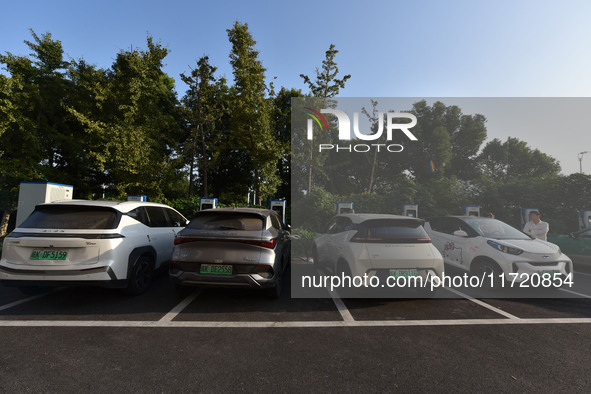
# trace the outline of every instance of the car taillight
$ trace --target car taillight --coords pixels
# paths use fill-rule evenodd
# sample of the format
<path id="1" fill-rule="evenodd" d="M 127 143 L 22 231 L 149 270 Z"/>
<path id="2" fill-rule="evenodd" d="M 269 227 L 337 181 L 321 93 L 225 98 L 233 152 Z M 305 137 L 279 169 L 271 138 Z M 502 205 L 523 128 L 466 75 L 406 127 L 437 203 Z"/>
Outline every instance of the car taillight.
<path id="1" fill-rule="evenodd" d="M 225 239 L 201 238 L 179 237 L 174 238 L 174 244 L 177 245 L 192 242 L 226 242 L 241 243 L 263 247 L 271 249 L 274 249 L 277 244 L 277 239 L 275 238 L 268 240 L 257 240 L 235 239 Z"/>

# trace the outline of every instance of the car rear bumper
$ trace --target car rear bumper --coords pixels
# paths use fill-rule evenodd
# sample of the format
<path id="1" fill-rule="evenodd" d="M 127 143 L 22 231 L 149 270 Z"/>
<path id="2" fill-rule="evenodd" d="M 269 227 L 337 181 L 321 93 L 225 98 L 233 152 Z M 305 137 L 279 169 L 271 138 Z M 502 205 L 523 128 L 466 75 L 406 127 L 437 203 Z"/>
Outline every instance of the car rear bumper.
<path id="1" fill-rule="evenodd" d="M 231 287 L 259 289 L 274 287 L 277 282 L 277 272 L 270 278 L 265 278 L 255 273 L 241 273 L 230 275 L 202 274 L 192 271 L 184 271 L 173 266 L 170 266 L 169 277 L 172 283 L 176 285 L 187 286 Z"/>
<path id="2" fill-rule="evenodd" d="M 23 266 L 8 267 L 4 265 L 0 265 L 0 282 L 9 284 L 17 281 L 19 286 L 24 282 L 35 282 L 39 283 L 50 282 L 64 284 L 75 282 L 93 282 L 100 283 L 121 282 L 127 282 L 124 280 L 119 280 L 110 266 L 105 266 L 79 269 L 81 267 L 58 267 L 60 269 L 40 267 L 21 267 Z"/>

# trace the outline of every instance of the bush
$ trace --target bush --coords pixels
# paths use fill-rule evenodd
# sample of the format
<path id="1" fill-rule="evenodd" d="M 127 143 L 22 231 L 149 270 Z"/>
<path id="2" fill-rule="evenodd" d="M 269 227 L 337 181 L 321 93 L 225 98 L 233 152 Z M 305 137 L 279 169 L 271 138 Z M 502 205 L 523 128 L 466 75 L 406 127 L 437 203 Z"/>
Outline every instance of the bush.
<path id="1" fill-rule="evenodd" d="M 313 240 L 316 235 L 317 234 L 313 232 L 300 227 L 298 228 L 292 228 L 291 234 L 295 235 L 299 235 L 300 239 L 298 240 L 292 240 L 291 252 L 293 257 L 312 258 L 312 252 Z"/>

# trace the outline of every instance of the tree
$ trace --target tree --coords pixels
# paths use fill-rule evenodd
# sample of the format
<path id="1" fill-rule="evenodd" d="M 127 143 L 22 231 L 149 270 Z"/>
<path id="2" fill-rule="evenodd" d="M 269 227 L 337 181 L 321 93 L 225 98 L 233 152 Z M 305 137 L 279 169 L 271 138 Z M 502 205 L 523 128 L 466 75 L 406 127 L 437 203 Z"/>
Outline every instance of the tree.
<path id="1" fill-rule="evenodd" d="M 532 150 L 525 142 L 513 137 L 509 137 L 504 143 L 495 138 L 484 147 L 478 157 L 478 161 L 483 175 L 488 177 L 497 182 L 523 181 L 526 178 L 538 179 L 557 175 L 560 171 L 560 164 L 553 158 L 543 153 L 536 149 Z"/>
<path id="2" fill-rule="evenodd" d="M 265 82 L 265 69 L 258 57 L 258 52 L 254 48 L 256 42 L 248 30 L 248 25 L 235 22 L 232 28 L 227 30 L 229 39 L 232 45 L 230 56 L 230 63 L 233 69 L 234 85 L 231 94 L 231 138 L 230 143 L 250 156 L 250 170 L 249 182 L 252 186 L 260 205 L 262 198 L 273 194 L 278 186 L 279 180 L 276 171 L 277 162 L 281 156 L 280 146 L 274 137 L 271 129 L 270 116 L 270 105 L 266 98 L 267 86 Z"/>
<path id="3" fill-rule="evenodd" d="M 4 216 L 0 222 L 0 229 L 4 229 L 8 213 L 16 208 L 17 193 L 20 182 L 26 180 L 45 180 L 49 177 L 58 182 L 68 180 L 67 175 L 53 170 L 67 165 L 67 146 L 74 141 L 67 132 L 66 117 L 63 102 L 68 90 L 68 82 L 65 77 L 64 70 L 70 64 L 63 59 L 63 49 L 60 41 L 53 40 L 50 33 L 39 36 L 32 30 L 33 41 L 24 41 L 32 51 L 29 57 L 19 56 L 9 53 L 0 56 L 0 63 L 3 63 L 11 77 L 0 76 L 0 146 L 0 209 L 4 211 Z"/>
<path id="4" fill-rule="evenodd" d="M 336 54 L 339 52 L 332 43 L 329 48 L 325 53 L 325 58 L 322 62 L 322 70 L 316 68 L 316 78 L 313 82 L 309 76 L 300 73 L 300 76 L 308 86 L 312 96 L 321 99 L 328 99 L 337 95 L 345 87 L 346 81 L 352 76 L 348 74 L 338 79 L 339 69 L 335 60 Z M 303 141 L 307 144 L 305 148 L 308 154 L 307 164 L 308 182 L 307 188 L 308 192 L 312 190 L 313 186 L 314 173 L 320 172 L 322 168 L 328 163 L 326 170 L 329 171 L 328 180 L 330 181 L 339 175 L 338 171 L 331 171 L 340 167 L 339 162 L 334 154 L 324 155 L 320 155 L 316 154 L 314 145 L 309 141 Z M 326 108 L 334 107 L 334 102 L 330 100 L 325 100 L 321 107 Z M 336 135 L 333 131 L 330 135 L 332 141 L 339 141 Z M 331 189 L 334 189 L 334 183 Z"/>
<path id="5" fill-rule="evenodd" d="M 352 76 L 348 74 L 341 78 L 337 78 L 339 71 L 337 64 L 335 60 L 336 55 L 339 51 L 335 49 L 335 45 L 331 44 L 329 48 L 325 53 L 325 58 L 322 63 L 322 69 L 320 70 L 316 67 L 316 80 L 312 81 L 308 75 L 300 74 L 300 76 L 308 86 L 312 95 L 316 97 L 322 97 L 327 98 L 336 96 L 343 87 L 344 89 L 346 81 Z"/>
<path id="6" fill-rule="evenodd" d="M 185 117 L 189 131 L 183 145 L 184 154 L 189 163 L 189 197 L 193 195 L 194 173 L 195 162 L 199 162 L 199 172 L 201 176 L 203 196 L 209 196 L 208 177 L 211 166 L 216 167 L 219 157 L 219 149 L 216 149 L 220 142 L 219 132 L 221 119 L 227 111 L 225 100 L 227 89 L 225 78 L 216 78 L 214 74 L 218 68 L 210 65 L 208 56 L 204 56 L 198 60 L 196 69 L 192 70 L 190 75 L 181 74 L 181 78 L 189 87 L 182 101 Z"/>
<path id="7" fill-rule="evenodd" d="M 108 73 L 109 85 L 108 107 L 104 109 L 108 115 L 109 139 L 105 147 L 107 152 L 106 171 L 110 181 L 110 185 L 118 195 L 133 194 L 149 194 L 152 199 L 161 199 L 167 194 L 181 196 L 185 187 L 179 188 L 184 176 L 182 169 L 182 158 L 179 157 L 177 144 L 181 137 L 180 116 L 174 85 L 174 80 L 162 71 L 163 60 L 168 53 L 167 49 L 156 43 L 148 35 L 147 42 L 147 50 L 134 49 L 119 52 L 111 69 Z"/>
<path id="8" fill-rule="evenodd" d="M 277 172 L 280 182 L 277 192 L 279 197 L 286 197 L 291 195 L 291 118 L 292 98 L 303 97 L 302 91 L 294 89 L 287 89 L 282 87 L 276 96 L 272 98 L 271 122 L 273 133 L 280 147 L 281 155 L 277 164 Z"/>

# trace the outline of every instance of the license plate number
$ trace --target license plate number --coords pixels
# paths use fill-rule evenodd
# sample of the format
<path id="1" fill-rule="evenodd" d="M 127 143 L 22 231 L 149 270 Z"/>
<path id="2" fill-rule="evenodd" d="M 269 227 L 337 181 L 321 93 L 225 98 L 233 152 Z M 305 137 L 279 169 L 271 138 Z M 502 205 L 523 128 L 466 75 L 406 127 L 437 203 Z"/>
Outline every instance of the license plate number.
<path id="1" fill-rule="evenodd" d="M 543 270 L 538 272 L 541 278 L 543 278 L 547 277 L 551 279 L 553 279 L 555 274 L 559 273 L 558 271 L 550 270 Z"/>
<path id="2" fill-rule="evenodd" d="M 414 277 L 418 276 L 418 273 L 416 269 L 390 269 L 390 276 L 395 278 L 400 277 Z"/>
<path id="3" fill-rule="evenodd" d="M 30 256 L 30 260 L 66 260 L 68 252 L 63 250 L 33 250 Z"/>
<path id="4" fill-rule="evenodd" d="M 232 275 L 232 265 L 226 265 L 206 264 L 202 264 L 200 268 L 200 273 L 203 274 L 228 275 Z"/>

